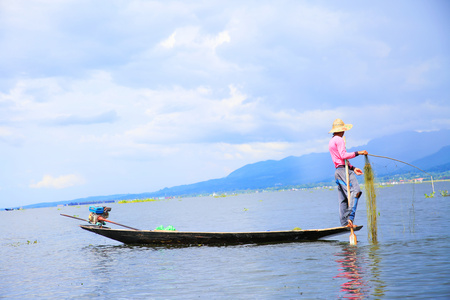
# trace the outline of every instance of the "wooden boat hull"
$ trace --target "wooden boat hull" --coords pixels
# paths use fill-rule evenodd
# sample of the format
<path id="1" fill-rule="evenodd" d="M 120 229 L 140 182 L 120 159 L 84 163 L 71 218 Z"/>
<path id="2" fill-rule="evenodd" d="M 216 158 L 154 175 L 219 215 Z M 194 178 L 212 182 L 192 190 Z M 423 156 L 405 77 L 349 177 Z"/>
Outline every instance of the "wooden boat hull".
<path id="1" fill-rule="evenodd" d="M 140 245 L 144 244 L 151 245 L 228 245 L 245 244 L 276 243 L 312 241 L 322 238 L 346 233 L 350 233 L 350 229 L 345 227 L 340 227 L 321 229 L 302 230 L 278 231 L 250 232 L 194 232 L 172 231 L 139 230 L 117 229 L 113 229 L 102 227 L 95 225 L 79 225 L 82 229 L 116 240 L 125 244 L 131 244 Z M 364 226 L 359 226 L 354 229 L 356 232 Z"/>

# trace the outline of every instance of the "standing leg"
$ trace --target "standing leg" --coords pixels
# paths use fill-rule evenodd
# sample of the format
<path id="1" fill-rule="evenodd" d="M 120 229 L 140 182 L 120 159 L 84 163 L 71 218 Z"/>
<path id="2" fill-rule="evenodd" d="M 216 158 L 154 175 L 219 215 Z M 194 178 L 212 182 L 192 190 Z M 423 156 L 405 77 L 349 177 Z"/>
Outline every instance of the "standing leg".
<path id="1" fill-rule="evenodd" d="M 341 168 L 337 168 L 335 173 L 335 177 L 337 186 L 338 193 L 339 207 L 339 214 L 341 226 L 346 226 L 348 222 L 349 208 L 349 202 L 347 198 L 347 186 L 345 180 L 345 169 Z"/>
<path id="2" fill-rule="evenodd" d="M 340 217 L 340 222 L 342 226 L 347 226 L 350 220 L 353 224 L 355 218 L 358 201 L 362 193 L 355 175 L 354 171 L 349 171 L 350 195 L 351 193 L 350 199 L 348 199 L 347 194 L 346 176 L 344 168 L 338 168 L 335 173 L 335 177 L 338 188 L 339 209 Z"/>

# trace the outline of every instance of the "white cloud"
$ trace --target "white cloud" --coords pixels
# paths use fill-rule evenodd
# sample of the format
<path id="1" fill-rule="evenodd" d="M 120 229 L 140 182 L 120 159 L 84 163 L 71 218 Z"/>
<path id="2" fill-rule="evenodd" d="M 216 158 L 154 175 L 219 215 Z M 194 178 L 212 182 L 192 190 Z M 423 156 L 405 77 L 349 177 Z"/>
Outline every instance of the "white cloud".
<path id="1" fill-rule="evenodd" d="M 52 120 L 48 120 L 45 124 L 52 125 L 59 125 L 63 126 L 76 125 L 88 125 L 106 123 L 114 123 L 119 119 L 116 110 L 110 110 L 110 111 L 91 116 L 83 116 L 71 115 L 65 114 L 57 117 Z"/>
<path id="2" fill-rule="evenodd" d="M 441 63 L 436 59 L 428 59 L 430 60 L 423 61 L 407 67 L 404 71 L 405 80 L 404 87 L 410 90 L 422 90 L 423 88 L 434 84 L 432 81 L 432 71 L 440 69 Z"/>
<path id="3" fill-rule="evenodd" d="M 15 128 L 11 126 L 0 126 L 0 142 L 4 142 L 5 144 L 10 145 L 16 147 L 23 145 L 24 139 L 25 141 L 25 136 L 22 134 Z"/>
<path id="4" fill-rule="evenodd" d="M 137 142 L 146 143 L 176 143 L 218 141 L 226 134 L 248 134 L 257 129 L 258 123 L 254 116 L 259 110 L 257 102 L 251 101 L 235 87 L 229 86 L 230 92 L 229 97 L 222 99 L 215 99 L 202 88 L 192 90 L 176 89 L 164 93 L 153 91 L 152 101 L 146 104 L 146 112 L 150 119 L 139 126 L 128 131 L 124 134 Z"/>
<path id="5" fill-rule="evenodd" d="M 108 72 L 93 72 L 89 78 L 73 81 L 69 84 L 58 78 L 52 78 L 21 80 L 8 94 L 2 94 L 2 98 L 14 103 L 4 120 L 8 120 L 0 134 L 4 141 L 12 139 L 12 135 L 22 139 L 32 131 L 38 133 L 35 137 L 36 141 L 40 138 L 36 125 L 46 125 L 46 135 L 57 137 L 63 142 L 80 141 L 86 145 L 106 143 L 109 147 L 107 153 L 132 153 L 131 149 L 145 149 L 151 145 L 200 143 L 204 144 L 226 143 L 238 145 L 256 143 L 296 143 L 301 140 L 314 140 L 320 132 L 328 132 L 330 124 L 336 117 L 345 118 L 360 119 L 362 124 L 373 115 L 380 119 L 390 118 L 392 110 L 396 112 L 396 116 L 386 124 L 398 123 L 409 124 L 410 116 L 415 115 L 419 118 L 437 116 L 433 126 L 447 126 L 444 122 L 436 120 L 446 118 L 441 112 L 446 110 L 445 106 L 438 109 L 431 105 L 412 105 L 405 109 L 403 103 L 386 105 L 379 104 L 373 108 L 371 105 L 341 106 L 325 109 L 295 109 L 275 108 L 269 103 L 244 92 L 241 87 L 229 85 L 227 95 L 217 93 L 214 88 L 201 86 L 191 89 L 179 87 L 153 89 L 128 87 L 117 84 Z M 35 97 L 35 90 L 54 91 L 45 93 L 45 101 L 41 101 Z M 87 127 L 71 126 L 58 129 L 62 125 L 83 125 Z M 368 117 L 358 118 L 368 112 L 372 113 Z M 402 130 L 407 130 L 408 126 L 401 126 Z"/>
<path id="6" fill-rule="evenodd" d="M 78 175 L 72 174 L 68 174 L 70 175 L 62 175 L 58 177 L 54 177 L 50 175 L 44 175 L 44 176 L 40 182 L 30 184 L 29 188 L 46 188 L 63 189 L 69 187 L 75 186 L 82 185 L 85 183 L 85 179 L 82 177 Z"/>
<path id="7" fill-rule="evenodd" d="M 217 34 L 217 36 L 213 36 L 206 39 L 206 44 L 208 44 L 210 48 L 214 49 L 221 45 L 225 43 L 229 43 L 231 42 L 231 38 L 229 32 L 225 30 Z"/>
<path id="8" fill-rule="evenodd" d="M 5 127 L 1 126 L 0 127 L 0 137 L 8 137 L 12 135 L 13 134 L 10 128 Z"/>
<path id="9" fill-rule="evenodd" d="M 163 48 L 168 49 L 172 49 L 176 47 L 187 49 L 196 49 L 196 51 L 215 50 L 219 46 L 225 43 L 230 43 L 231 41 L 230 33 L 226 30 L 220 32 L 215 35 L 207 34 L 202 33 L 200 27 L 188 26 L 190 27 L 185 27 L 176 29 L 168 38 L 160 42 L 158 45 Z"/>
<path id="10" fill-rule="evenodd" d="M 175 41 L 176 32 L 174 32 L 170 37 L 160 43 L 160 44 L 163 48 L 167 48 L 170 49 L 174 47 L 176 40 Z"/>

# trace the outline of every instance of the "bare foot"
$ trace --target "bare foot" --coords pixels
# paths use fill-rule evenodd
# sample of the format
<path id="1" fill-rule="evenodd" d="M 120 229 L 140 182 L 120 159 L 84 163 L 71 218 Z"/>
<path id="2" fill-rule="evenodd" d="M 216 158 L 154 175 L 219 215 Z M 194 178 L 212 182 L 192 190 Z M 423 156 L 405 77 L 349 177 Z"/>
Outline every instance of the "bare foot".
<path id="1" fill-rule="evenodd" d="M 348 220 L 348 225 L 347 223 L 346 227 L 354 228 L 358 227 L 356 225 L 355 226 L 351 220 Z"/>

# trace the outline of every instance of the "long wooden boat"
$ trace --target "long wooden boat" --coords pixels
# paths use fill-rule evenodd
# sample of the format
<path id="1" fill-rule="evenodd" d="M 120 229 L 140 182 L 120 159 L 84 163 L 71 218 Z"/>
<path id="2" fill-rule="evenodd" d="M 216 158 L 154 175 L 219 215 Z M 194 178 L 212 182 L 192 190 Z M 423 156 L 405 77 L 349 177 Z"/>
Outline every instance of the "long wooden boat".
<path id="1" fill-rule="evenodd" d="M 279 231 L 243 232 L 194 232 L 172 231 L 144 230 L 114 229 L 92 225 L 79 225 L 83 229 L 126 244 L 143 245 L 141 244 L 152 245 L 228 245 L 245 244 L 276 243 L 312 241 L 322 238 L 351 232 L 348 227 L 340 227 L 320 229 Z M 358 231 L 364 226 L 358 226 L 353 230 Z"/>

